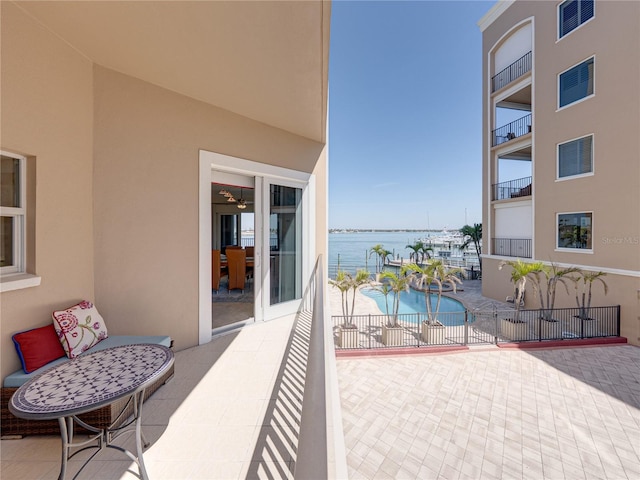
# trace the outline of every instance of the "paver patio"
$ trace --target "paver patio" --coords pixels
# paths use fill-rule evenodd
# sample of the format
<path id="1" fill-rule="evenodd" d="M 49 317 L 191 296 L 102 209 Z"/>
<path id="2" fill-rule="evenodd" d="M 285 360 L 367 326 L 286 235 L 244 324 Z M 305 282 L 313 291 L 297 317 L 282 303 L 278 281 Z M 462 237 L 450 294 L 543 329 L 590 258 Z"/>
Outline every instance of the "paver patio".
<path id="1" fill-rule="evenodd" d="M 497 478 L 540 479 L 640 479 L 640 348 L 625 345 L 535 350 L 500 349 L 492 346 L 454 354 L 407 355 L 391 357 L 338 359 L 338 369 L 349 474 L 351 479 L 490 479 Z"/>

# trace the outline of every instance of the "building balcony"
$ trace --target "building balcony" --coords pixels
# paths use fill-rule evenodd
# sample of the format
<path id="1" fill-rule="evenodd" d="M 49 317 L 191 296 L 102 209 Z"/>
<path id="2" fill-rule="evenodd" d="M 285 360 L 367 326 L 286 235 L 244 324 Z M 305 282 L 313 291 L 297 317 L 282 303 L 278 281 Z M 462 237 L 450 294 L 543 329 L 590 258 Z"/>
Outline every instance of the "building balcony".
<path id="1" fill-rule="evenodd" d="M 501 89 L 530 71 L 532 67 L 532 53 L 530 50 L 529 52 L 501 71 L 492 77 L 491 81 L 492 85 L 492 93 Z"/>
<path id="2" fill-rule="evenodd" d="M 491 253 L 495 255 L 511 257 L 528 258 L 532 258 L 532 239 L 502 238 L 492 238 L 492 246 Z"/>
<path id="3" fill-rule="evenodd" d="M 529 114 L 492 131 L 492 148 L 524 135 L 531 133 L 532 129 L 532 115 L 530 112 Z"/>
<path id="4" fill-rule="evenodd" d="M 492 187 L 492 201 L 524 197 L 532 196 L 532 177 L 530 176 L 491 185 Z"/>

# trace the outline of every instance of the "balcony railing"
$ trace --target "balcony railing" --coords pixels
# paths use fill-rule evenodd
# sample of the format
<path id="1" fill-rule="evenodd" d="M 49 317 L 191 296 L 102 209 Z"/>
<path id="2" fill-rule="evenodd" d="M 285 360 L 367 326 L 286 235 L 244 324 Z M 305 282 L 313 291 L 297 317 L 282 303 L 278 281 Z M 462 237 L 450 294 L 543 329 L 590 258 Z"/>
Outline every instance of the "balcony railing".
<path id="1" fill-rule="evenodd" d="M 372 315 L 332 316 L 334 329 L 338 333 L 335 339 L 337 351 L 351 349 L 420 348 L 426 349 L 436 346 L 462 347 L 471 345 L 494 344 L 509 342 L 537 342 L 591 338 L 620 337 L 620 305 L 612 305 L 588 308 L 521 309 L 516 312 L 512 309 L 496 310 L 466 310 L 462 312 L 439 312 L 436 316 L 441 325 L 431 329 L 425 325 L 426 313 L 406 314 L 398 314 L 395 328 L 386 327 L 387 332 L 385 336 L 383 325 L 388 325 L 390 320 L 396 320 L 393 315 Z"/>
<path id="2" fill-rule="evenodd" d="M 531 70 L 532 62 L 532 52 L 530 51 L 510 65 L 492 77 L 492 92 L 499 90 L 513 81 L 522 76 Z"/>
<path id="3" fill-rule="evenodd" d="M 501 200 L 529 196 L 532 194 L 532 177 L 531 176 L 491 185 L 492 186 L 492 200 Z"/>
<path id="4" fill-rule="evenodd" d="M 494 255 L 525 258 L 532 258 L 532 239 L 495 238 L 492 238 L 492 249 L 491 253 Z"/>
<path id="5" fill-rule="evenodd" d="M 293 479 L 300 480 L 315 478 L 332 479 L 347 478 L 346 452 L 342 427 L 341 412 L 331 317 L 325 307 L 325 291 L 327 283 L 323 268 L 323 258 L 321 254 L 318 258 L 307 289 L 304 294 L 298 314 L 298 323 L 304 323 L 310 320 L 310 327 L 308 331 L 308 348 L 303 399 L 299 431 L 297 455 Z M 305 367 L 299 363 L 298 368 Z"/>
<path id="6" fill-rule="evenodd" d="M 532 132 L 532 114 L 529 114 L 492 131 L 492 146 L 496 146 Z"/>

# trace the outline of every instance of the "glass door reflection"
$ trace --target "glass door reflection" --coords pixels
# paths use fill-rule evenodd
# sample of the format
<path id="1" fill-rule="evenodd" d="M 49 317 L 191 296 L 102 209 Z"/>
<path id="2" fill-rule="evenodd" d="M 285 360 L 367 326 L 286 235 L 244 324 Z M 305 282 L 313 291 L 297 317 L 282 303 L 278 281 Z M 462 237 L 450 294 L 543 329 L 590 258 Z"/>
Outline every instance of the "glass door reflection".
<path id="1" fill-rule="evenodd" d="M 301 207 L 302 189 L 293 187 L 270 184 L 269 239 L 270 261 L 270 305 L 273 305 L 302 298 L 302 211 Z"/>

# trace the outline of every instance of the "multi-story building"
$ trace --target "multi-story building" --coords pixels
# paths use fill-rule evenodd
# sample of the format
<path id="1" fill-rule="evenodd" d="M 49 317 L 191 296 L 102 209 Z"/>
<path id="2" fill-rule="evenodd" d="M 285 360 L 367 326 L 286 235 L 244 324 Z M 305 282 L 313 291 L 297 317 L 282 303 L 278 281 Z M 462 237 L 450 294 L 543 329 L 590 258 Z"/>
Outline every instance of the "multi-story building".
<path id="1" fill-rule="evenodd" d="M 586 271 L 606 273 L 607 296 L 601 284 L 594 284 L 592 305 L 621 305 L 621 335 L 637 345 L 640 341 L 640 71 L 638 50 L 640 35 L 640 3 L 581 0 L 547 1 L 499 1 L 479 22 L 483 39 L 483 295 L 501 300 L 514 293 L 508 269 L 498 270 L 501 260 L 541 261 L 562 266 L 576 266 Z M 556 307 L 576 306 L 574 288 L 570 286 L 568 294 L 559 288 Z M 537 301 L 533 294 L 526 294 L 526 307 L 537 308 Z"/>

